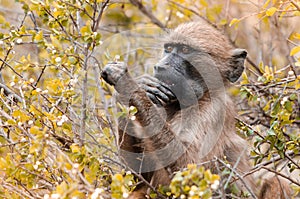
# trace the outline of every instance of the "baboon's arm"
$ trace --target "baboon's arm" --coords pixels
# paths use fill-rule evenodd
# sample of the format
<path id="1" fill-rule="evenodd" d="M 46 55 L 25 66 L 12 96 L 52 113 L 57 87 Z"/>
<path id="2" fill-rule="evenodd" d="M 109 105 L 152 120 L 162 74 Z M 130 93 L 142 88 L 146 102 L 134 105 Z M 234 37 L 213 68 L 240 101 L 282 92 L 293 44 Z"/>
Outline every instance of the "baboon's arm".
<path id="1" fill-rule="evenodd" d="M 155 149 L 163 148 L 166 144 L 170 143 L 175 140 L 175 135 L 170 128 L 169 124 L 162 117 L 154 103 L 150 99 L 147 94 L 143 89 L 139 87 L 137 83 L 129 74 L 126 67 L 123 63 L 117 62 L 119 63 L 112 63 L 105 66 L 101 75 L 104 80 L 111 85 L 113 85 L 118 93 L 122 103 L 129 106 L 135 106 L 138 111 L 135 116 L 137 120 L 143 128 L 143 135 L 138 135 L 138 137 L 145 138 L 150 138 L 146 140 L 152 143 L 145 146 L 147 151 L 152 151 Z"/>

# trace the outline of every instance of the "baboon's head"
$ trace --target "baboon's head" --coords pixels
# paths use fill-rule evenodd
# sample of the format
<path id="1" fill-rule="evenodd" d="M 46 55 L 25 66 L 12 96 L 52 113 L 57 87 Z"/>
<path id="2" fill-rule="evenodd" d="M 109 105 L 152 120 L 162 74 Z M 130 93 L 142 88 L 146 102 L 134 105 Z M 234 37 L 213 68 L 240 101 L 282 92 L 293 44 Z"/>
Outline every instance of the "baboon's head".
<path id="1" fill-rule="evenodd" d="M 217 89 L 221 86 L 227 85 L 227 82 L 236 82 L 242 73 L 244 68 L 244 61 L 247 55 L 246 51 L 242 49 L 234 49 L 224 34 L 206 22 L 202 21 L 200 22 L 193 22 L 181 24 L 169 34 L 164 43 L 164 54 L 161 60 L 154 67 L 156 77 L 160 80 L 168 84 L 179 100 L 181 99 L 185 101 L 189 98 L 193 98 L 195 95 L 198 101 L 203 96 L 205 92 Z"/>

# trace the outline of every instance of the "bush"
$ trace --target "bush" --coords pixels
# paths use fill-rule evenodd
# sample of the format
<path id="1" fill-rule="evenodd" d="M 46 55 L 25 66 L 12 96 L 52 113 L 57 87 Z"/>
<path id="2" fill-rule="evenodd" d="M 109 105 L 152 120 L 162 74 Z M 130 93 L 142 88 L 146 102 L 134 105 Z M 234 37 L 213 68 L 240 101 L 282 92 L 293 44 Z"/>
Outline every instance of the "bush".
<path id="1" fill-rule="evenodd" d="M 97 0 L 93 1 L 71 0 L 26 0 L 12 1 L 6 0 L 1 2 L 0 13 L 0 108 L 0 167 L 1 173 L 0 198 L 126 198 L 132 189 L 138 184 L 131 173 L 125 172 L 128 168 L 119 160 L 116 144 L 117 117 L 132 117 L 136 111 L 118 105 L 118 110 L 114 107 L 113 88 L 98 80 L 102 66 L 113 59 L 124 59 L 135 73 L 151 72 L 151 67 L 159 53 L 143 48 L 131 50 L 130 41 L 134 40 L 135 45 L 145 47 L 154 40 L 144 37 L 157 31 L 154 27 L 173 27 L 182 22 L 199 18 L 205 18 L 226 32 L 233 43 L 249 50 L 249 55 L 245 72 L 239 86 L 233 88 L 229 91 L 235 96 L 239 111 L 237 122 L 238 133 L 253 142 L 251 155 L 256 165 L 251 173 L 262 169 L 280 175 L 289 181 L 297 195 L 300 191 L 299 177 L 300 121 L 299 105 L 300 73 L 300 38 L 299 21 L 300 5 L 298 1 L 267 1 L 258 4 L 242 1 L 227 1 L 226 6 L 217 1 L 144 1 L 132 0 L 128 3 Z M 185 198 L 209 198 L 220 189 L 222 172 L 212 174 L 210 170 L 190 165 L 187 169 L 176 173 L 169 188 L 153 191 L 153 195 L 160 193 L 170 196 Z M 113 37 L 117 33 L 125 31 L 126 45 Z M 134 32 L 128 31 L 135 28 L 143 30 Z"/>

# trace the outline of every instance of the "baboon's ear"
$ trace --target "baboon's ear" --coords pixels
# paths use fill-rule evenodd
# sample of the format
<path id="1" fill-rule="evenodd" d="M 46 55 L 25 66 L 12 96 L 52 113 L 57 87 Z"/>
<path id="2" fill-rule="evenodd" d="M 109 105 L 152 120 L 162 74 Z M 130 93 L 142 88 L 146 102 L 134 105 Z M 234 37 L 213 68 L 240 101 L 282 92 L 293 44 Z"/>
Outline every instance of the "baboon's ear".
<path id="1" fill-rule="evenodd" d="M 235 82 L 238 80 L 242 73 L 244 69 L 244 62 L 247 55 L 247 51 L 243 49 L 235 49 L 230 53 L 232 54 L 230 62 L 230 68 L 228 72 L 227 70 L 227 77 L 230 82 Z"/>

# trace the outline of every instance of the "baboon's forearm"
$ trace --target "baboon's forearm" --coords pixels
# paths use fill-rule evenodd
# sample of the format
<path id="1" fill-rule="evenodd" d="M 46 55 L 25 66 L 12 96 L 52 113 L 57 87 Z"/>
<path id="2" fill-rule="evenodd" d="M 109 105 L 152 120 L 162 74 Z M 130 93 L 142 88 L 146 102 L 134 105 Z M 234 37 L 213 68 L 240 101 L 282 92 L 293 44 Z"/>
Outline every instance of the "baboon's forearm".
<path id="1" fill-rule="evenodd" d="M 139 87 L 133 78 L 127 73 L 120 80 L 120 84 L 117 84 L 115 87 L 120 96 L 121 101 L 127 105 L 136 107 L 138 111 L 135 116 L 136 116 L 136 121 L 138 121 L 145 131 L 141 132 L 146 135 L 140 135 L 147 140 L 147 142 L 152 142 L 152 147 L 163 148 L 167 144 L 174 140 L 175 136 L 174 132 L 170 128 L 169 124 L 165 121 L 159 112 L 157 108 L 153 103 L 147 96 L 145 91 Z M 152 151 L 152 149 L 146 147 L 146 150 Z"/>

